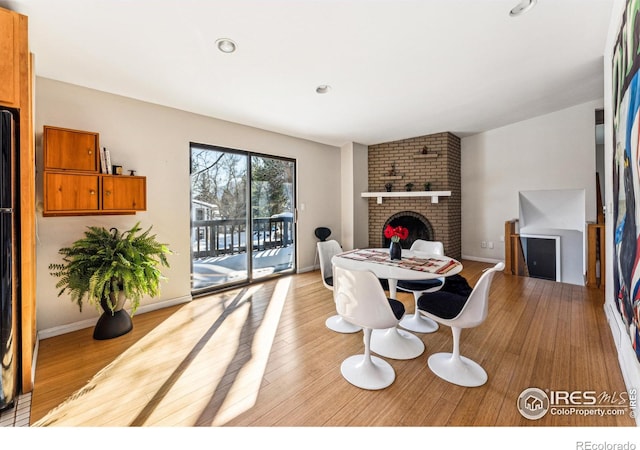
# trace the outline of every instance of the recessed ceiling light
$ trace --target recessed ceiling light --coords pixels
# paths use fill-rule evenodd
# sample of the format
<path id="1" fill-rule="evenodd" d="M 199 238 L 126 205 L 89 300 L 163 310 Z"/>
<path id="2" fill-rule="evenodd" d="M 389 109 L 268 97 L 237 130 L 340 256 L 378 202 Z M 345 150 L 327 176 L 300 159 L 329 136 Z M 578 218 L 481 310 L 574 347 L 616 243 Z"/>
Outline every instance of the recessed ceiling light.
<path id="1" fill-rule="evenodd" d="M 533 8 L 537 2 L 537 0 L 522 0 L 519 4 L 514 7 L 509 13 L 511 17 L 515 17 L 523 14 Z"/>
<path id="2" fill-rule="evenodd" d="M 234 41 L 230 39 L 226 38 L 219 38 L 221 39 L 216 40 L 216 44 L 219 50 L 224 53 L 232 53 L 235 51 L 237 47 Z"/>
<path id="3" fill-rule="evenodd" d="M 324 94 L 328 92 L 331 88 L 331 86 L 327 85 L 320 85 L 316 88 L 316 92 L 319 94 Z"/>

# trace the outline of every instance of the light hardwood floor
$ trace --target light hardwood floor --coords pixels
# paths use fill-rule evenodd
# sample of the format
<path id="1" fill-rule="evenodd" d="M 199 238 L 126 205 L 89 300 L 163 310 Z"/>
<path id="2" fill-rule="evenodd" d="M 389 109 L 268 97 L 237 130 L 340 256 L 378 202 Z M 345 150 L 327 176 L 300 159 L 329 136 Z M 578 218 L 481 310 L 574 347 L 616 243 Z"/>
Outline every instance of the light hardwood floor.
<path id="1" fill-rule="evenodd" d="M 378 391 L 361 390 L 347 383 L 339 373 L 342 360 L 363 350 L 362 334 L 339 334 L 326 329 L 324 320 L 335 313 L 332 295 L 321 283 L 319 272 L 309 272 L 201 298 L 187 304 L 135 316 L 133 332 L 110 341 L 94 341 L 91 328 L 40 341 L 31 414 L 31 426 L 371 426 L 634 426 L 628 412 L 623 416 L 550 415 L 537 420 L 524 419 L 515 406 L 521 391 L 532 386 L 545 390 L 588 390 L 612 394 L 626 391 L 603 309 L 602 291 L 537 279 L 497 274 L 493 280 L 489 318 L 480 327 L 463 331 L 461 353 L 482 364 L 490 378 L 485 386 L 466 389 L 441 380 L 428 369 L 426 361 L 431 353 L 451 350 L 451 332 L 446 326 L 431 334 L 418 334 L 427 346 L 424 354 L 410 361 L 389 360 L 396 372 L 396 380 L 389 388 Z M 473 285 L 487 264 L 465 260 L 462 274 Z M 413 311 L 413 297 L 409 294 L 399 294 L 409 313 Z"/>

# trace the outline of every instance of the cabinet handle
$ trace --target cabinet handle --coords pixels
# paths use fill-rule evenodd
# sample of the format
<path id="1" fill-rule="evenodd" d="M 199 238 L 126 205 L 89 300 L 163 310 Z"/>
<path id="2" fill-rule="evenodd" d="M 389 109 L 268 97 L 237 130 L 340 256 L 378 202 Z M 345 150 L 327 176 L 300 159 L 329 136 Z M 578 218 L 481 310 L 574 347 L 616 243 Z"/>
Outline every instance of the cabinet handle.
<path id="1" fill-rule="evenodd" d="M 95 195 L 95 190 L 90 190 L 90 194 L 93 195 Z"/>
<path id="2" fill-rule="evenodd" d="M 111 196 L 111 191 L 107 190 L 106 192 L 105 190 L 105 195 L 109 196 L 110 194 Z"/>
<path id="3" fill-rule="evenodd" d="M 90 149 L 88 149 L 88 155 L 92 155 L 93 153 L 94 152 Z"/>

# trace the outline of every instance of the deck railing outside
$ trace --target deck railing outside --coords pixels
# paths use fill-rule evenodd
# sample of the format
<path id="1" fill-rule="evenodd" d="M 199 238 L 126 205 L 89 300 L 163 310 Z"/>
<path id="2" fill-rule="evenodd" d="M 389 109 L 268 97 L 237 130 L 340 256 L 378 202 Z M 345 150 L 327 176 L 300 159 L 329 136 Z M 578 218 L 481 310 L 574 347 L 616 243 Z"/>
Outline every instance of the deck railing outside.
<path id="1" fill-rule="evenodd" d="M 193 258 L 200 258 L 242 253 L 247 252 L 247 222 L 245 218 L 239 219 L 221 219 L 192 221 L 192 232 Z M 253 220 L 252 243 L 252 251 L 258 251 L 286 247 L 293 244 L 293 217 L 270 217 L 268 218 L 257 218 Z"/>

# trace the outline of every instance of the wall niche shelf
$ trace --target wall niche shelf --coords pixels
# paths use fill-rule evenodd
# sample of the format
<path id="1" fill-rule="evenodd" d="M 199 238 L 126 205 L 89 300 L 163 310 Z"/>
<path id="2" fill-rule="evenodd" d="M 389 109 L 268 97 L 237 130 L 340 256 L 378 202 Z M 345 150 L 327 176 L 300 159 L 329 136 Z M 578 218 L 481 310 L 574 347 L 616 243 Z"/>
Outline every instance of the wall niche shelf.
<path id="1" fill-rule="evenodd" d="M 431 197 L 431 203 L 439 203 L 439 197 L 451 197 L 451 191 L 399 191 L 397 192 L 365 192 L 361 193 L 361 197 L 366 198 L 377 198 L 377 204 L 382 204 L 384 197 Z"/>

